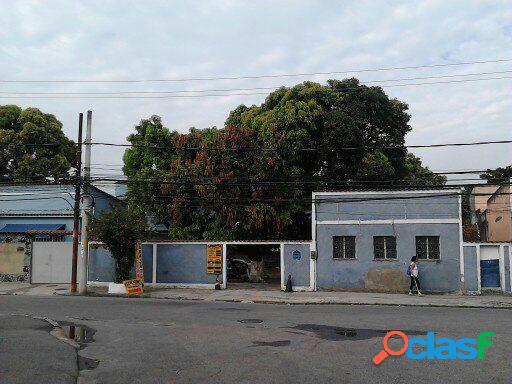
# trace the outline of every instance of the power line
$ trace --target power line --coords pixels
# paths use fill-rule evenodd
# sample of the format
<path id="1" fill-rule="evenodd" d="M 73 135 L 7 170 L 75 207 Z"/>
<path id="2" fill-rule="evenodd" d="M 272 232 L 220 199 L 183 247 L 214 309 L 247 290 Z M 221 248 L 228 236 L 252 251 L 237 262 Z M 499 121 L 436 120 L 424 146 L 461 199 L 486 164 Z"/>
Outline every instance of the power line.
<path id="1" fill-rule="evenodd" d="M 268 95 L 268 92 L 249 92 L 247 93 L 206 94 L 192 95 L 173 95 L 151 96 L 47 96 L 49 95 L 41 96 L 0 96 L 0 98 L 17 99 L 97 99 L 154 99 L 191 98 L 214 97 L 246 96 L 259 95 Z M 475 79 L 453 80 L 432 82 L 412 83 L 385 85 L 381 85 L 382 88 L 396 87 L 417 86 L 439 84 L 459 83 L 508 79 L 512 79 L 512 76 L 503 76 L 497 77 Z"/>
<path id="2" fill-rule="evenodd" d="M 153 91 L 155 90 L 145 91 L 124 91 L 102 92 L 85 92 L 77 91 L 55 92 L 27 91 L 22 92 L 14 91 L 0 91 L 0 94 L 19 95 L 113 95 L 136 94 L 168 94 L 191 93 L 220 92 L 234 92 L 245 91 L 268 90 L 275 90 L 279 88 L 291 89 L 288 87 L 283 86 L 279 87 L 273 86 L 275 87 L 260 87 L 238 88 L 211 89 L 189 90 Z M 415 77 L 375 80 L 361 81 L 361 84 L 376 84 L 392 82 L 421 80 L 460 77 L 510 73 L 512 70 L 507 70 L 505 71 L 482 72 L 461 74 L 456 74 L 433 76 Z M 344 87 L 350 89 L 358 89 L 358 87 Z"/>
<path id="3" fill-rule="evenodd" d="M 180 82 L 203 81 L 233 80 L 292 77 L 341 74 L 390 71 L 407 70 L 427 68 L 432 68 L 481 64 L 507 62 L 512 61 L 511 57 L 506 59 L 488 60 L 461 62 L 448 63 L 428 64 L 411 66 L 356 69 L 336 71 L 320 72 L 288 73 L 282 74 L 260 75 L 227 76 L 209 77 L 176 78 L 168 79 L 136 79 L 114 80 L 102 80 L 98 79 L 94 80 L 75 79 L 41 80 L 12 80 L 0 79 L 0 83 L 134 83 L 157 82 Z"/>
<path id="4" fill-rule="evenodd" d="M 415 145 L 389 146 L 348 147 L 326 147 L 304 148 L 290 148 L 295 151 L 319 151 L 331 149 L 338 150 L 358 150 L 381 149 L 397 149 L 402 150 L 406 148 L 431 148 L 440 147 L 463 146 L 472 146 L 498 144 L 508 144 L 512 143 L 512 140 L 495 140 L 493 141 L 484 141 L 460 143 L 446 143 Z M 167 150 L 190 150 L 199 151 L 203 150 L 226 151 L 277 151 L 280 149 L 287 149 L 289 148 L 266 147 L 240 147 L 234 148 L 202 147 L 158 146 L 154 145 L 134 144 L 130 144 L 103 142 L 93 142 L 87 145 L 111 146 L 116 147 L 134 147 L 150 149 Z"/>

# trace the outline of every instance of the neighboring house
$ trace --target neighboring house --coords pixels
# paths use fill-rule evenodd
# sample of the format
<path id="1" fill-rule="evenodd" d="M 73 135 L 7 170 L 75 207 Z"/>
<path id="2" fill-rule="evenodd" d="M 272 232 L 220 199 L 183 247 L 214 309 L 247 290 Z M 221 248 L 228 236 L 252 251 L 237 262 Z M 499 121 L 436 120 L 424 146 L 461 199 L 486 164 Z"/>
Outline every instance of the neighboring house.
<path id="1" fill-rule="evenodd" d="M 27 184 L 28 185 L 0 186 L 0 280 L 31 281 L 31 270 L 34 265 L 40 265 L 50 269 L 56 267 L 60 264 L 64 265 L 66 271 L 71 259 L 71 247 L 73 227 L 73 210 L 75 189 L 73 185 L 41 185 Z M 93 186 L 88 189 L 93 201 L 93 215 L 97 216 L 104 211 L 108 211 L 114 205 L 125 205 L 122 201 Z M 36 257 L 34 249 L 36 244 L 46 256 Z M 64 276 L 59 277 L 55 276 L 54 279 L 69 279 L 67 271 Z M 47 243 L 45 248 L 41 243 Z"/>
<path id="2" fill-rule="evenodd" d="M 487 242 L 508 242 L 512 241 L 512 200 L 510 183 L 499 186 L 495 185 L 490 185 L 478 186 L 474 188 L 470 197 L 470 204 L 472 215 L 472 223 L 477 225 L 480 239 Z"/>
<path id="3" fill-rule="evenodd" d="M 487 208 L 485 211 L 485 218 L 486 236 L 485 241 L 494 242 L 512 242 L 512 198 L 511 183 L 502 185 L 491 195 L 487 201 Z"/>
<path id="4" fill-rule="evenodd" d="M 434 190 L 369 191 L 349 192 L 319 192 L 313 193 L 314 204 L 313 209 L 313 249 L 317 250 L 316 271 L 316 288 L 323 289 L 402 291 L 408 288 L 409 281 L 406 270 L 412 256 L 418 256 L 422 289 L 430 291 L 458 291 L 462 288 L 461 284 L 462 225 L 459 189 Z"/>

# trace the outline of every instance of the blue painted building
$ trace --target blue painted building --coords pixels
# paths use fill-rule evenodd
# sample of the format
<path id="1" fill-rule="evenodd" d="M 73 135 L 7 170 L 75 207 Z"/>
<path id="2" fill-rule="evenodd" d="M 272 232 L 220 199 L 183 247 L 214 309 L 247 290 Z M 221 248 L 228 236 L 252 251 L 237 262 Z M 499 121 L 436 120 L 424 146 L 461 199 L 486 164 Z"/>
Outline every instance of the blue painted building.
<path id="1" fill-rule="evenodd" d="M 316 253 L 316 288 L 328 290 L 350 290 L 403 291 L 408 289 L 409 279 L 405 272 L 412 256 L 418 256 L 422 290 L 451 292 L 461 290 L 463 281 L 462 226 L 459 190 L 436 190 L 370 191 L 348 192 L 321 192 L 313 193 L 313 217 L 312 224 L 313 242 L 312 246 Z"/>
<path id="2" fill-rule="evenodd" d="M 73 210 L 75 190 L 74 185 L 28 185 L 0 186 L 0 241 L 6 237 L 15 234 L 28 234 L 38 241 L 72 241 L 73 219 Z M 108 211 L 112 205 L 125 205 L 122 201 L 96 187 L 92 186 L 89 191 L 93 201 L 93 214 L 97 216 L 104 211 Z"/>
<path id="3" fill-rule="evenodd" d="M 75 190 L 74 185 L 42 185 L 26 184 L 28 185 L 0 186 L 0 281 L 49 282 L 69 282 L 71 267 L 71 247 L 73 227 L 73 210 Z M 125 205 L 122 201 L 93 186 L 88 189 L 93 202 L 92 210 L 95 217 L 102 212 L 110 210 L 112 206 Z"/>

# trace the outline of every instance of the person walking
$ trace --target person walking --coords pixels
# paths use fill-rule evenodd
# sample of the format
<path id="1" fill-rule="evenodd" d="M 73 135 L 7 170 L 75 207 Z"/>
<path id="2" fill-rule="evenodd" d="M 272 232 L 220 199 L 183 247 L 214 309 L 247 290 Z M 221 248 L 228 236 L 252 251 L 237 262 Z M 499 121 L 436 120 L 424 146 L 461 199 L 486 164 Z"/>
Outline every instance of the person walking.
<path id="1" fill-rule="evenodd" d="M 412 256 L 410 264 L 408 270 L 410 277 L 410 286 L 409 295 L 412 295 L 412 291 L 414 287 L 415 285 L 419 296 L 423 296 L 420 290 L 420 282 L 418 278 L 419 268 L 418 270 L 417 256 Z"/>

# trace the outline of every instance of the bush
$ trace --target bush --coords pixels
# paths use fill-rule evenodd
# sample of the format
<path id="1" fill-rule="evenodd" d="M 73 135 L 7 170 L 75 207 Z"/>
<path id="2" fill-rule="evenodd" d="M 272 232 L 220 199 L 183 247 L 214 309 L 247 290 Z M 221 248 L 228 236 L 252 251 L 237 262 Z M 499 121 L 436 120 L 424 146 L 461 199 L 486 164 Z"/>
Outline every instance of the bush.
<path id="1" fill-rule="evenodd" d="M 119 283 L 130 278 L 130 273 L 135 261 L 135 248 L 138 241 L 142 241 L 146 239 L 148 235 L 146 228 L 146 221 L 144 217 L 135 213 L 129 209 L 115 207 L 109 212 L 103 212 L 97 217 L 92 219 L 90 227 L 90 234 L 92 239 L 103 243 L 105 248 L 110 252 L 115 261 L 116 274 L 115 279 L 116 283 Z"/>

